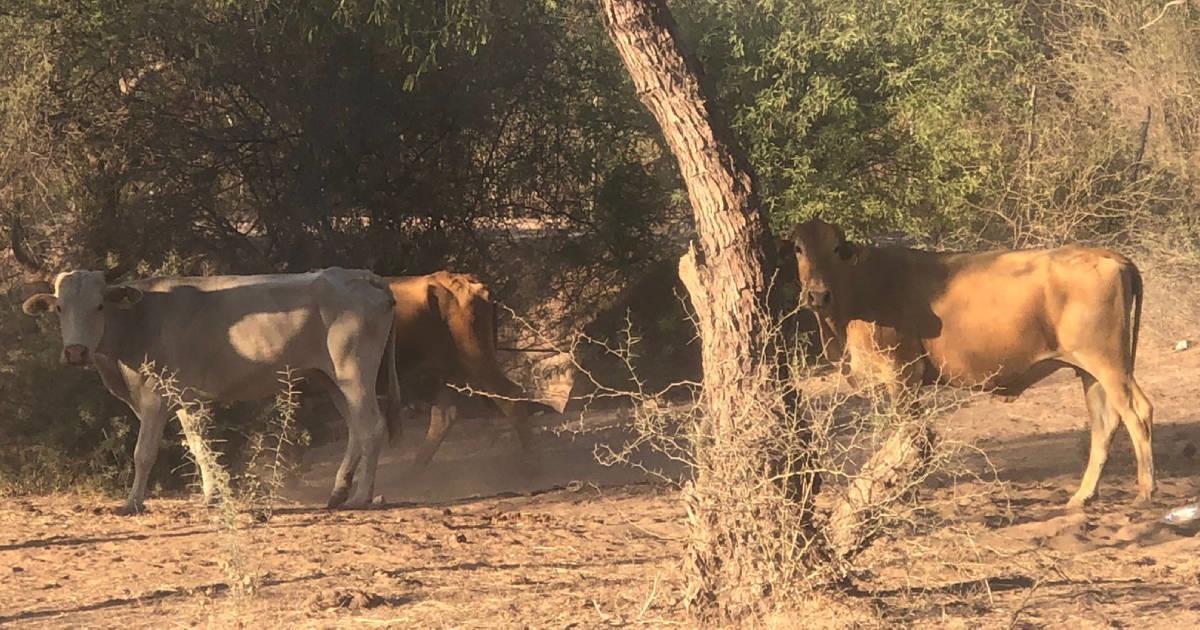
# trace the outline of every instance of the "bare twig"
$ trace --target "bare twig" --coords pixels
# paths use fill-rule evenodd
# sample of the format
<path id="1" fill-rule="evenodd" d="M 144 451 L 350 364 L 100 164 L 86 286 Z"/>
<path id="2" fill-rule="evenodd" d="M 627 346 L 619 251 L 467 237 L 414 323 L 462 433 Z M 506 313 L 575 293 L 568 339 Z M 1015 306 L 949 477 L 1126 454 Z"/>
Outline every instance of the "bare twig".
<path id="1" fill-rule="evenodd" d="M 1154 25 L 1162 19 L 1170 8 L 1184 3 L 1188 0 L 1171 0 L 1163 5 L 1156 17 L 1141 26 L 1138 30 L 1144 30 Z"/>

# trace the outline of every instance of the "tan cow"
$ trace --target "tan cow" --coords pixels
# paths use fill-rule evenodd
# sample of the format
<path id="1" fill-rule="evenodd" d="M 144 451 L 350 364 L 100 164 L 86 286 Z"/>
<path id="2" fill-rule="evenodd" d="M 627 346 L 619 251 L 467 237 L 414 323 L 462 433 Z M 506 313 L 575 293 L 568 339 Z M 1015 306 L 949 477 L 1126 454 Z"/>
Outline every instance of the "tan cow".
<path id="1" fill-rule="evenodd" d="M 495 395 L 490 399 L 511 421 L 524 451 L 529 455 L 531 439 L 528 417 L 531 403 L 524 401 L 522 389 L 506 377 L 497 360 L 495 340 L 495 309 L 486 286 L 473 275 L 440 271 L 429 275 L 386 278 L 394 299 L 396 356 L 399 363 L 400 380 L 411 388 L 415 382 L 433 387 L 433 392 L 421 392 L 418 397 L 432 399 L 430 423 L 426 438 L 419 450 L 414 463 L 415 472 L 425 468 L 439 447 L 457 416 L 452 386 L 465 386 L 482 393 Z"/>
<path id="2" fill-rule="evenodd" d="M 896 373 L 906 380 L 985 388 L 1012 397 L 1059 369 L 1070 366 L 1080 376 L 1091 421 L 1091 452 L 1081 485 L 1067 505 L 1078 507 L 1094 497 L 1114 429 L 1122 421 L 1131 437 L 1138 465 L 1138 503 L 1149 502 L 1155 487 L 1151 440 L 1153 407 L 1133 377 L 1142 298 L 1142 279 L 1134 263 L 1109 250 L 1076 246 L 1031 250 L 1001 250 L 978 253 L 936 253 L 896 247 L 872 247 L 849 242 L 839 227 L 814 218 L 798 225 L 793 232 L 802 302 L 819 315 L 855 361 L 854 354 L 882 350 L 895 367 L 919 360 L 921 368 Z"/>

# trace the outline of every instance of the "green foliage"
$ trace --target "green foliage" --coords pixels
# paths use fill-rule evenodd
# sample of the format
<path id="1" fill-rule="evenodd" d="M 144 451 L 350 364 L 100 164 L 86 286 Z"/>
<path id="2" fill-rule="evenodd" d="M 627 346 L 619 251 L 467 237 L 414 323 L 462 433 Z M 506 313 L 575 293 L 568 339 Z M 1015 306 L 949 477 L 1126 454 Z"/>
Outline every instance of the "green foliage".
<path id="1" fill-rule="evenodd" d="M 989 119 L 1020 117 L 1020 92 L 1013 87 L 1024 78 L 1022 70 L 1035 51 L 1022 28 L 1020 8 L 999 0 L 911 2 L 896 0 L 711 2 L 700 0 L 684 3 L 679 13 L 688 17 L 686 28 L 698 41 L 699 55 L 739 136 L 748 148 L 773 225 L 781 230 L 801 219 L 819 214 L 863 231 L 901 228 L 920 232 L 964 221 L 971 205 L 999 187 L 996 180 L 1006 138 L 987 129 Z"/>
<path id="2" fill-rule="evenodd" d="M 130 259 L 158 267 L 165 259 L 201 257 L 219 271 L 303 270 L 333 264 L 374 268 L 385 273 L 422 272 L 445 266 L 480 267 L 487 254 L 476 233 L 485 225 L 530 218 L 567 232 L 588 232 L 575 251 L 584 261 L 604 265 L 623 265 L 635 245 L 645 249 L 644 228 L 663 219 L 662 207 L 616 204 L 596 198 L 634 176 L 652 187 L 644 202 L 661 204 L 672 184 L 668 163 L 652 146 L 653 130 L 635 111 L 634 100 L 590 6 L 561 6 L 512 0 L 405 3 L 379 0 L 309 2 L 156 0 L 141 3 L 71 0 L 61 13 L 45 13 L 36 0 L 18 0 L 14 14 L 43 30 L 50 68 L 42 94 L 51 124 L 41 131 L 41 141 L 72 150 L 61 170 L 73 175 L 71 204 L 57 198 L 20 211 L 49 241 L 42 248 L 51 260 L 89 266 L 106 259 Z M 54 224 L 69 216 L 73 226 L 64 230 Z"/>

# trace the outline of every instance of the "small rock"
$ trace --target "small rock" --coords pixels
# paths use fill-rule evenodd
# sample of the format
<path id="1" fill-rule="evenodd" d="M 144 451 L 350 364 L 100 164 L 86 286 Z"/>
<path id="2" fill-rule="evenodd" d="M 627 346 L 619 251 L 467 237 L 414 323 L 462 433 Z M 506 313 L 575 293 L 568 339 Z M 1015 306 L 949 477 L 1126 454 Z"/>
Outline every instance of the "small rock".
<path id="1" fill-rule="evenodd" d="M 1183 339 L 1178 341 L 1174 345 L 1174 351 L 1179 352 L 1186 350 L 1190 347 L 1190 343 L 1187 339 Z"/>
<path id="2" fill-rule="evenodd" d="M 467 543 L 467 538 L 465 534 L 460 532 L 455 535 L 456 542 L 461 543 Z"/>
<path id="3" fill-rule="evenodd" d="M 14 566 L 11 569 L 13 573 L 20 573 L 24 572 L 24 567 Z"/>
<path id="4" fill-rule="evenodd" d="M 443 515 L 448 516 L 452 515 L 452 511 L 450 508 L 446 508 L 442 511 Z"/>

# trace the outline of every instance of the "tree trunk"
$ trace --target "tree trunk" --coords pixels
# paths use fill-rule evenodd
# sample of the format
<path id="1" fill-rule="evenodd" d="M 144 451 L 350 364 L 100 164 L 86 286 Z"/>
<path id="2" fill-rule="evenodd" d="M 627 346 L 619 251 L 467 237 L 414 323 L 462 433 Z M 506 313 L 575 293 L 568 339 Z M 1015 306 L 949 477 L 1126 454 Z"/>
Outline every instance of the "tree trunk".
<path id="1" fill-rule="evenodd" d="M 799 490 L 788 474 L 761 473 L 778 462 L 759 459 L 762 444 L 783 425 L 784 405 L 779 404 L 763 324 L 772 259 L 768 253 L 769 235 L 749 165 L 715 106 L 713 95 L 703 83 L 698 62 L 680 46 L 675 23 L 663 0 L 599 0 L 609 33 L 627 68 L 642 102 L 654 115 L 677 162 L 693 209 L 698 239 L 680 260 L 679 271 L 695 311 L 701 340 L 705 418 L 693 439 L 696 469 L 694 481 L 685 492 L 691 532 L 685 567 L 688 582 L 685 600 L 690 613 L 703 620 L 738 618 L 763 605 L 772 587 L 754 576 L 754 569 L 772 561 L 762 557 L 763 546 L 745 539 L 746 520 L 761 517 L 737 498 L 759 495 L 764 477 L 782 478 L 777 492 L 794 498 Z"/>

